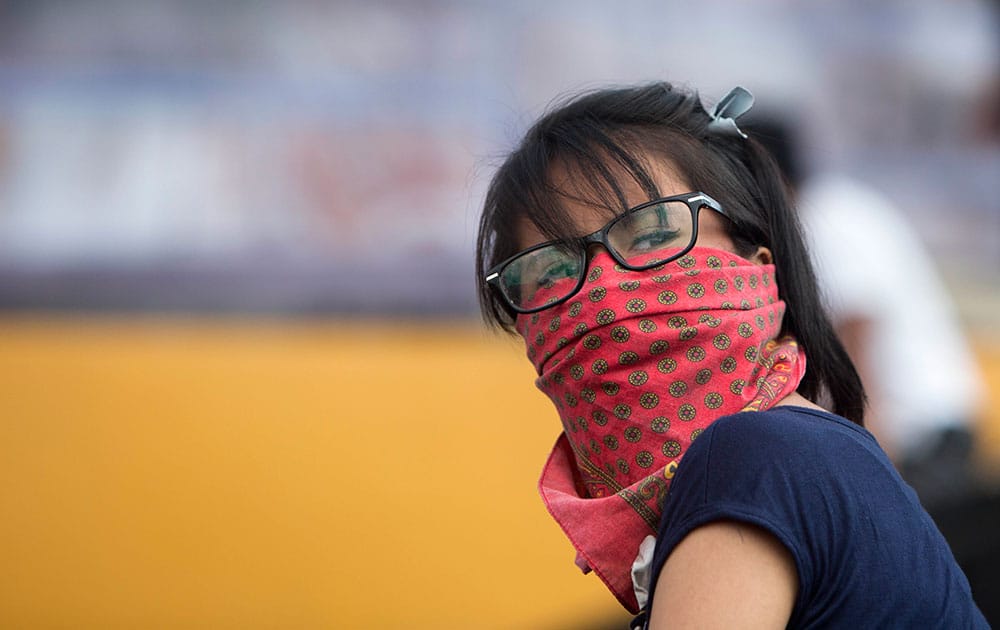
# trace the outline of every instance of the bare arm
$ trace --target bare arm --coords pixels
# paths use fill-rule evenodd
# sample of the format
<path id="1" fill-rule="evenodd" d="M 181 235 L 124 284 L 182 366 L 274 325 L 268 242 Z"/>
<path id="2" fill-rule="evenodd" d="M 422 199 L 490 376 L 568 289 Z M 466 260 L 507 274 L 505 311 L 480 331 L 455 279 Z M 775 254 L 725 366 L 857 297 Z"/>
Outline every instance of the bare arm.
<path id="1" fill-rule="evenodd" d="M 785 628 L 791 614 L 798 588 L 798 577 L 794 562 L 789 552 L 773 535 L 754 525 L 730 521 L 719 521 L 702 526 L 689 533 L 673 551 L 665 563 L 658 578 L 650 621 L 651 630 L 699 628 Z"/>
<path id="2" fill-rule="evenodd" d="M 879 387 L 879 382 L 869 349 L 873 333 L 871 319 L 861 316 L 845 316 L 835 322 L 836 331 L 860 376 L 868 398 L 868 406 L 865 416 L 865 427 L 872 433 L 889 456 L 895 460 L 897 455 L 895 446 L 889 439 L 881 419 L 885 396 Z"/>

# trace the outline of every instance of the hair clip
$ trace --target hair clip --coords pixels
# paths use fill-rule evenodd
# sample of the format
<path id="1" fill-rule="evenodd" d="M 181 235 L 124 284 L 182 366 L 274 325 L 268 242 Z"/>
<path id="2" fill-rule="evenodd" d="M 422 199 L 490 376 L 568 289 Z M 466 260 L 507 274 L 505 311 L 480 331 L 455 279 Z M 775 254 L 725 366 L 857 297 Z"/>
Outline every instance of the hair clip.
<path id="1" fill-rule="evenodd" d="M 736 86 L 718 102 L 709 114 L 712 120 L 708 125 L 708 131 L 729 135 L 737 135 L 743 138 L 749 137 L 736 125 L 735 119 L 747 112 L 753 106 L 754 96 L 744 88 Z"/>

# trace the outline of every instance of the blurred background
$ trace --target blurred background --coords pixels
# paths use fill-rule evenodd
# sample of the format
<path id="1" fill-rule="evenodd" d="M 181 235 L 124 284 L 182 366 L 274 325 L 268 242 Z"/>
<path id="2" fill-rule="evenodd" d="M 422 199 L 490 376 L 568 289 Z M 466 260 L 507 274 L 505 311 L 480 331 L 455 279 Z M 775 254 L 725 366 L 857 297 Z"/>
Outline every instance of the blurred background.
<path id="1" fill-rule="evenodd" d="M 588 628 L 621 627 L 626 617 L 595 577 L 578 574 L 569 545 L 538 499 L 534 482 L 560 427 L 516 341 L 482 330 L 474 301 L 473 252 L 479 205 L 492 170 L 533 120 L 558 96 L 606 84 L 665 79 L 697 89 L 712 103 L 737 83 L 754 91 L 758 105 L 795 113 L 808 168 L 845 174 L 876 189 L 904 211 L 940 270 L 984 377 L 976 464 L 989 476 L 1000 466 L 1000 141 L 997 119 L 1000 42 L 995 4 L 976 0 L 801 3 L 784 0 L 703 0 L 699 3 L 439 0 L 389 1 L 0 0 L 0 574 L 0 626 L 24 628 Z"/>

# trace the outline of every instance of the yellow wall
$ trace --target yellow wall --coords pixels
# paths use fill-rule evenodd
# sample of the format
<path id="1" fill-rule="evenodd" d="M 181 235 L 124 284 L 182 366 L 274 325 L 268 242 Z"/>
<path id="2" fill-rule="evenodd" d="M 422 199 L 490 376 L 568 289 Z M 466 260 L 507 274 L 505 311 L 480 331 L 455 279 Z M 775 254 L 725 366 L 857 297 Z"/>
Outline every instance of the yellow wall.
<path id="1" fill-rule="evenodd" d="M 472 324 L 127 320 L 0 320 L 0 628 L 571 628 L 596 619 L 626 619 L 595 576 L 582 576 L 573 565 L 571 548 L 545 512 L 535 490 L 536 476 L 558 429 L 554 409 L 532 386 L 532 371 L 516 343 L 488 336 Z M 995 344 L 982 351 L 994 392 L 1000 391 L 1000 352 Z M 992 454 L 1000 453 L 1000 420 L 994 416 L 986 432 Z"/>
<path id="2" fill-rule="evenodd" d="M 516 344 L 491 338 L 470 324 L 239 323 L 228 321 L 32 321 L 0 320 L 0 628 L 562 628 L 586 619 L 622 616 L 596 577 L 581 575 L 572 563 L 573 553 L 538 499 L 534 482 L 559 425 L 548 401 L 532 387 L 532 371 Z"/>

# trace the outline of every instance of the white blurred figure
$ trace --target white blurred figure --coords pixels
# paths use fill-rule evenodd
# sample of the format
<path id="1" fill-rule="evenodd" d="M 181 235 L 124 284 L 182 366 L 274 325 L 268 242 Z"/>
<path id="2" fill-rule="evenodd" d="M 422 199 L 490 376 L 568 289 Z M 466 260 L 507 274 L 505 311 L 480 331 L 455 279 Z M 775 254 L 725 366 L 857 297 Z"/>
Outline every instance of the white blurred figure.
<path id="1" fill-rule="evenodd" d="M 822 291 L 833 322 L 864 383 L 869 402 L 865 425 L 890 455 L 902 475 L 929 508 L 958 503 L 977 489 L 972 457 L 975 445 L 976 423 L 983 387 L 979 370 L 955 312 L 953 302 L 925 246 L 903 212 L 878 191 L 854 179 L 839 174 L 804 175 L 791 125 L 781 122 L 785 117 L 763 116 L 748 126 L 752 134 L 772 151 L 792 186 Z"/>
<path id="2" fill-rule="evenodd" d="M 798 190 L 800 216 L 811 244 L 816 269 L 836 328 L 860 373 L 868 394 L 870 409 L 865 422 L 926 504 L 940 503 L 968 489 L 976 416 L 982 390 L 978 369 L 953 308 L 952 300 L 921 240 L 904 215 L 880 193 L 856 181 L 839 175 L 808 179 Z"/>

